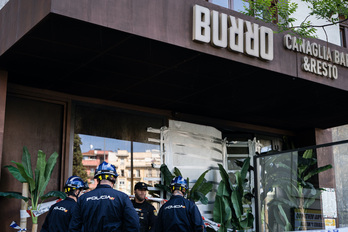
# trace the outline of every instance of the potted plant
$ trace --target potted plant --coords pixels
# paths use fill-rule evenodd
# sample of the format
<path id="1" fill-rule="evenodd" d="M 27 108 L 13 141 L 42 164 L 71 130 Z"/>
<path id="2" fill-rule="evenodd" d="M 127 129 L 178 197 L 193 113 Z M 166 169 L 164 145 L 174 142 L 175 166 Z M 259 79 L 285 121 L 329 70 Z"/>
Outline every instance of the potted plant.
<path id="1" fill-rule="evenodd" d="M 58 197 L 63 199 L 66 197 L 65 193 L 58 191 L 51 191 L 45 194 L 44 193 L 51 176 L 53 170 L 57 161 L 58 155 L 55 151 L 46 162 L 46 155 L 43 151 L 39 150 L 37 157 L 37 163 L 34 172 L 32 167 L 31 160 L 31 156 L 28 150 L 24 145 L 23 149 L 22 162 L 20 163 L 12 161 L 17 167 L 11 165 L 5 166 L 9 171 L 16 179 L 22 183 L 27 183 L 28 189 L 30 196 L 22 196 L 22 194 L 17 192 L 0 192 L 0 196 L 11 198 L 21 199 L 27 202 L 31 202 L 30 213 L 32 220 L 33 224 L 32 229 L 33 232 L 37 232 L 37 227 L 38 217 L 34 214 L 39 208 L 41 203 L 46 199 L 52 197 Z"/>
<path id="2" fill-rule="evenodd" d="M 244 160 L 242 168 L 240 171 L 235 172 L 236 181 L 235 184 L 232 183 L 227 172 L 221 164 L 218 164 L 220 173 L 222 179 L 219 184 L 215 200 L 214 206 L 213 217 L 214 221 L 220 223 L 220 227 L 219 231 L 225 232 L 229 229 L 238 230 L 246 230 L 252 228 L 254 219 L 254 217 L 250 209 L 244 212 L 243 204 L 246 202 L 250 202 L 251 198 L 254 197 L 252 193 L 247 190 L 248 179 L 246 179 L 248 171 L 250 167 L 250 156 Z"/>
<path id="3" fill-rule="evenodd" d="M 187 194 L 187 199 L 194 201 L 194 202 L 201 201 L 202 204 L 208 204 L 208 199 L 206 196 L 212 189 L 213 185 L 205 179 L 205 175 L 210 171 L 208 170 L 207 170 L 201 174 L 194 185 L 191 189 L 190 189 L 188 185 Z M 168 165 L 162 164 L 160 168 L 161 174 L 163 178 L 164 182 L 164 183 L 160 184 L 156 184 L 155 187 L 157 187 L 161 189 L 167 193 L 170 193 L 170 184 L 173 178 L 177 176 L 183 176 L 178 168 L 174 167 L 174 171 L 172 175 L 167 166 Z M 187 178 L 187 182 L 189 185 L 189 178 Z"/>

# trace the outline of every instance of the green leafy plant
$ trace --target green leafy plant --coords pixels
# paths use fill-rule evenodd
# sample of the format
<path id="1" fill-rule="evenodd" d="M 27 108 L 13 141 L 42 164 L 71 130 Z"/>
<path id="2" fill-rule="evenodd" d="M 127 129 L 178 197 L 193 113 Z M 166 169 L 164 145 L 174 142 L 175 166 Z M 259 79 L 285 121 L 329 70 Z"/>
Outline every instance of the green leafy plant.
<path id="1" fill-rule="evenodd" d="M 287 31 L 293 34 L 297 34 L 300 38 L 307 37 L 316 37 L 317 28 L 322 28 L 325 32 L 325 27 L 334 25 L 346 21 L 348 18 L 348 7 L 347 3 L 341 0 L 327 0 L 323 1 L 313 0 L 301 0 L 307 5 L 309 12 L 302 22 L 295 24 L 297 20 L 293 15 L 299 8 L 298 4 L 292 1 L 282 0 L 277 1 L 271 0 L 255 0 L 251 1 L 245 0 L 243 13 L 261 20 L 267 23 L 272 23 L 277 25 L 279 29 L 277 32 L 283 32 Z M 323 25 L 315 25 L 310 21 L 310 17 L 314 17 L 319 19 L 323 19 L 327 21 L 327 23 Z"/>
<path id="2" fill-rule="evenodd" d="M 300 215 L 301 223 L 305 227 L 301 229 L 306 231 L 306 219 L 305 215 L 306 211 L 315 201 L 320 195 L 323 189 L 317 188 L 311 183 L 311 178 L 319 173 L 320 173 L 332 168 L 332 165 L 326 165 L 322 167 L 317 167 L 317 160 L 313 154 L 313 150 L 306 150 L 302 156 L 298 156 L 296 160 L 297 164 L 297 168 L 292 168 L 293 165 L 289 159 L 285 160 L 284 157 L 272 156 L 267 158 L 265 164 L 267 172 L 267 176 L 263 182 L 264 189 L 271 190 L 277 189 L 277 191 L 282 193 L 282 197 L 278 197 L 271 200 L 268 204 L 268 210 L 271 214 L 270 217 L 274 218 L 274 223 L 287 231 L 293 230 L 293 228 L 288 217 L 290 216 L 284 212 L 293 209 L 298 209 Z M 261 202 L 263 202 L 267 195 L 265 191 L 261 196 Z M 273 231 L 273 225 L 268 225 L 269 229 Z"/>
<path id="3" fill-rule="evenodd" d="M 27 148 L 23 147 L 22 163 L 12 161 L 17 167 L 11 165 L 5 166 L 9 171 L 16 179 L 22 183 L 28 183 L 29 189 L 30 197 L 24 197 L 21 193 L 15 192 L 0 192 L 0 196 L 11 198 L 21 199 L 27 202 L 31 201 L 31 214 L 33 225 L 32 231 L 37 231 L 37 222 L 38 218 L 32 212 L 37 210 L 40 206 L 39 200 L 41 199 L 41 203 L 45 200 L 52 197 L 58 197 L 64 199 L 66 197 L 65 193 L 58 191 L 51 191 L 45 194 L 44 193 L 47 186 L 56 163 L 57 161 L 58 155 L 55 151 L 46 162 L 46 155 L 43 151 L 39 150 L 38 152 L 36 168 L 33 173 L 31 161 L 31 156 Z"/>
<path id="4" fill-rule="evenodd" d="M 213 185 L 205 179 L 205 175 L 210 171 L 208 170 L 207 170 L 201 174 L 194 185 L 190 190 L 189 186 L 188 187 L 187 194 L 187 198 L 195 202 L 200 201 L 204 204 L 208 204 L 208 199 L 206 196 L 212 189 Z M 173 178 L 177 176 L 182 176 L 182 175 L 179 169 L 175 167 L 174 170 L 173 175 L 170 171 L 167 166 L 168 165 L 162 164 L 160 168 L 161 174 L 163 178 L 164 182 L 163 184 L 156 184 L 155 187 L 157 187 L 161 189 L 166 192 L 170 193 L 170 184 Z M 187 180 L 188 186 L 189 184 L 189 178 L 187 178 Z"/>
<path id="5" fill-rule="evenodd" d="M 235 185 L 232 183 L 227 172 L 221 164 L 218 164 L 220 173 L 222 179 L 219 184 L 215 200 L 213 215 L 214 221 L 215 221 L 221 224 L 220 231 L 226 232 L 229 227 L 235 230 L 242 230 L 251 228 L 253 225 L 254 217 L 249 208 L 245 213 L 244 211 L 243 204 L 250 201 L 253 196 L 247 189 L 248 180 L 246 179 L 248 171 L 250 167 L 250 159 L 249 157 L 244 160 L 243 165 L 241 170 L 235 173 L 236 179 Z"/>

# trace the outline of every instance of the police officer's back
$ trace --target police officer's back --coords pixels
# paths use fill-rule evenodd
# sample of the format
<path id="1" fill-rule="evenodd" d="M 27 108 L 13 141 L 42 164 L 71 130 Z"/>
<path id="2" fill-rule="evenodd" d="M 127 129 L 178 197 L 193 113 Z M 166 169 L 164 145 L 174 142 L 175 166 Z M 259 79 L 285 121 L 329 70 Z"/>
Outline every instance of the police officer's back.
<path id="1" fill-rule="evenodd" d="M 131 202 L 126 194 L 112 188 L 116 180 L 117 176 L 116 169 L 114 165 L 104 162 L 98 166 L 95 177 L 98 181 L 98 186 L 93 190 L 85 194 L 79 198 L 70 226 L 69 231 L 81 231 L 83 225 L 83 231 L 98 232 L 103 232 L 132 231 L 139 232 L 139 221 L 138 216 Z"/>
<path id="2" fill-rule="evenodd" d="M 140 182 L 139 182 L 135 185 L 134 190 L 135 197 L 132 201 L 134 207 L 138 214 L 140 223 L 140 232 L 154 232 L 155 230 L 155 223 L 157 215 L 157 212 L 154 206 L 149 203 L 146 199 L 146 195 L 147 187 L 146 183 Z"/>
<path id="3" fill-rule="evenodd" d="M 192 232 L 204 232 L 204 224 L 200 213 L 195 203 L 184 198 L 185 193 L 187 188 L 187 183 L 185 179 L 180 176 L 173 179 L 171 185 L 171 189 L 173 194 L 169 201 L 164 204 L 159 211 L 156 226 L 156 232 Z"/>
<path id="4" fill-rule="evenodd" d="M 68 178 L 65 184 L 64 189 L 67 195 L 66 199 L 55 204 L 51 206 L 47 216 L 40 232 L 65 232 L 69 229 L 69 224 L 71 220 L 73 212 L 77 203 L 76 202 L 80 194 L 83 190 L 88 189 L 88 185 L 78 176 L 72 176 Z"/>

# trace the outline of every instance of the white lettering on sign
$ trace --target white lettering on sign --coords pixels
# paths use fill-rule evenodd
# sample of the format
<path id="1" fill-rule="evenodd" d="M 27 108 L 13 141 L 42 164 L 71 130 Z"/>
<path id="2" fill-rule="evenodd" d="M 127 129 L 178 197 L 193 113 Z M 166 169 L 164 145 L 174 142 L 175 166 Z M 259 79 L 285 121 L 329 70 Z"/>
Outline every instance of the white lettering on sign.
<path id="1" fill-rule="evenodd" d="M 284 36 L 284 46 L 286 49 L 301 53 L 307 55 L 302 58 L 302 70 L 332 79 L 338 79 L 338 69 L 337 65 L 348 68 L 348 53 L 344 53 L 337 50 L 330 51 L 332 50 L 330 48 L 314 42 L 307 41 L 304 39 L 299 39 L 294 36 L 288 34 Z"/>
<path id="2" fill-rule="evenodd" d="M 213 10 L 211 12 L 208 8 L 197 5 L 193 6 L 193 40 L 197 42 L 208 43 L 215 47 L 222 48 L 226 48 L 231 51 L 235 52 L 244 53 L 250 56 L 270 61 L 273 60 L 274 55 L 273 44 L 273 32 L 270 28 L 262 26 L 261 27 L 257 24 L 227 15 Z"/>

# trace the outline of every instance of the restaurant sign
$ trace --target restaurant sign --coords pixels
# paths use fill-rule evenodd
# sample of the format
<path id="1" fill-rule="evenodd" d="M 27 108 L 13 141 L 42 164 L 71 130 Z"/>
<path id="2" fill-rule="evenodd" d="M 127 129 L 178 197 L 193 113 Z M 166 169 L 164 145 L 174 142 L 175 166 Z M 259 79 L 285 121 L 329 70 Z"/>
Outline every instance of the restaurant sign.
<path id="1" fill-rule="evenodd" d="M 331 50 L 331 48 L 320 44 L 303 39 L 299 39 L 294 36 L 288 34 L 284 36 L 284 47 L 289 50 L 291 50 L 306 55 L 302 57 L 302 70 L 308 72 L 332 79 L 338 79 L 338 70 L 337 65 L 348 68 L 348 54 L 337 50 Z"/>
<path id="2" fill-rule="evenodd" d="M 208 43 L 215 47 L 227 49 L 233 52 L 243 53 L 249 56 L 258 58 L 265 61 L 272 61 L 274 57 L 273 32 L 271 28 L 265 26 L 261 26 L 255 23 L 229 15 L 198 5 L 194 5 L 193 10 L 193 41 L 203 43 Z M 303 54 L 301 67 L 303 71 L 326 77 L 333 80 L 338 79 L 338 66 L 348 67 L 348 53 L 341 52 L 337 50 L 332 49 L 328 46 L 324 46 L 318 43 L 303 39 L 299 39 L 286 33 L 284 37 L 284 47 L 289 50 Z"/>
<path id="3" fill-rule="evenodd" d="M 264 26 L 259 26 L 258 24 L 254 23 L 222 13 L 197 5 L 193 6 L 193 40 L 197 42 L 208 43 L 215 47 L 227 49 L 234 52 L 244 53 L 250 56 L 259 58 L 268 61 L 273 61 L 273 30 Z"/>

